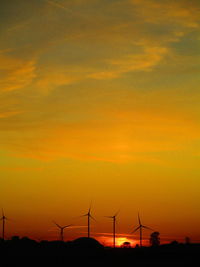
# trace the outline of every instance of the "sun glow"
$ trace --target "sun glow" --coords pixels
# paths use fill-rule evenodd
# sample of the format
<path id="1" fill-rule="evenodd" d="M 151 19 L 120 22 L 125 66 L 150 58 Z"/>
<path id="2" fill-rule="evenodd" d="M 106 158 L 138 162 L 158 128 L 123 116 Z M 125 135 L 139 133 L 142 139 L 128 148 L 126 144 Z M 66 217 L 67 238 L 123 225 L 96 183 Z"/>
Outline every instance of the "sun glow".
<path id="1" fill-rule="evenodd" d="M 129 243 L 131 247 L 136 247 L 134 246 L 138 243 L 136 241 L 132 239 L 125 236 L 119 236 L 117 237 L 116 238 L 116 247 L 122 247 L 125 242 Z M 112 247 L 113 245 L 113 237 L 111 236 L 101 236 L 97 238 L 104 246 L 108 246 Z"/>
<path id="2" fill-rule="evenodd" d="M 133 240 L 126 237 L 117 237 L 116 240 L 116 245 L 117 247 L 121 247 L 125 242 L 129 242 L 131 247 L 135 246 L 136 242 Z"/>

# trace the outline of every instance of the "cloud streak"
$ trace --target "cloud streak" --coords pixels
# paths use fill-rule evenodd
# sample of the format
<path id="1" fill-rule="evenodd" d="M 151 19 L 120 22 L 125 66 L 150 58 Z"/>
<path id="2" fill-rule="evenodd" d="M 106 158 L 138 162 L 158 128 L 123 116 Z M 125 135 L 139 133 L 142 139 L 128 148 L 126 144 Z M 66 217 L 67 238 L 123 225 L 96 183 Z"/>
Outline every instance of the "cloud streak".
<path id="1" fill-rule="evenodd" d="M 198 139 L 199 124 L 188 119 L 182 120 L 181 115 L 167 114 L 162 112 L 162 107 L 155 111 L 142 112 L 145 107 L 145 102 L 138 108 L 137 103 L 138 96 L 149 90 L 162 90 L 155 87 L 160 83 L 160 89 L 166 79 L 172 79 L 170 84 L 170 94 L 176 99 L 180 98 L 172 91 L 176 89 L 175 79 L 164 76 L 173 64 L 178 67 L 177 75 L 181 73 L 181 65 L 189 66 L 189 61 L 195 62 L 193 56 L 186 59 L 184 53 L 181 57 L 176 54 L 175 46 L 179 47 L 185 35 L 191 31 L 198 32 L 199 18 L 199 8 L 195 1 L 191 1 L 188 7 L 185 1 L 161 1 L 139 1 L 135 0 L 107 3 L 102 6 L 101 1 L 75 1 L 71 2 L 46 0 L 41 13 L 36 17 L 30 16 L 28 24 L 23 20 L 17 23 L 10 34 L 9 26 L 5 38 L 9 46 L 0 53 L 1 73 L 0 89 L 5 101 L 5 109 L 0 112 L 2 144 L 4 148 L 21 155 L 43 159 L 53 159 L 65 157 L 87 160 L 115 162 L 138 161 L 160 162 L 155 156 L 139 155 L 139 151 L 143 153 L 152 153 L 156 151 L 171 151 L 183 149 L 187 139 L 194 140 Z M 126 107 L 128 100 L 124 102 L 119 98 L 121 113 L 118 113 L 114 98 L 117 91 L 123 99 L 125 93 L 132 101 L 132 111 L 127 111 Z M 164 103 L 163 99 L 156 98 L 155 93 L 150 100 Z M 174 108 L 170 103 L 170 109 L 176 113 L 178 108 Z M 25 37 L 21 42 L 15 41 L 21 36 Z M 110 112 L 106 106 L 106 101 L 110 103 Z M 11 96 L 17 101 L 10 103 Z M 113 96 L 108 94 L 111 89 Z M 129 92 L 139 92 L 135 95 Z M 10 45 L 14 43 L 15 49 Z M 32 30 L 37 27 L 37 31 Z"/>
<path id="2" fill-rule="evenodd" d="M 165 56 L 168 53 L 167 48 L 161 47 L 148 47 L 144 48 L 144 53 L 139 55 L 129 55 L 123 58 L 115 59 L 110 60 L 109 64 L 110 66 L 108 67 L 109 71 L 99 72 L 88 75 L 88 77 L 96 79 L 108 79 L 117 78 L 121 76 L 122 74 L 130 72 L 139 71 L 151 71 L 154 67 L 160 63 L 160 62 Z"/>
<path id="3" fill-rule="evenodd" d="M 189 28 L 199 28 L 200 24 L 200 7 L 198 3 L 198 1 L 185 1 L 187 0 L 179 1 L 175 0 L 175 1 L 168 0 L 168 1 L 143 0 L 142 0 L 130 0 L 131 2 L 146 22 L 162 24 L 163 23 L 173 24 L 173 23 Z"/>
<path id="4" fill-rule="evenodd" d="M 12 91 L 23 88 L 31 84 L 33 80 L 36 76 L 35 71 L 35 61 L 31 60 L 32 61 L 25 61 L 18 58 L 14 58 L 10 56 L 0 54 L 0 70 L 2 74 L 1 75 L 0 87 L 0 91 Z"/>

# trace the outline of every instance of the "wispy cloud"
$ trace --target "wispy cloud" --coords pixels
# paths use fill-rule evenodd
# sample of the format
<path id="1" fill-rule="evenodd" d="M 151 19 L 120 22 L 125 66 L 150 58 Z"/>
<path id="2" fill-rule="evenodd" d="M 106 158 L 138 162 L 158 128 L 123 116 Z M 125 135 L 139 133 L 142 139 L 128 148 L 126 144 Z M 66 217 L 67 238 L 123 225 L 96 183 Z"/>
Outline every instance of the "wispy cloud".
<path id="1" fill-rule="evenodd" d="M 74 75 L 67 70 L 67 67 L 62 69 L 57 68 L 49 69 L 47 68 L 43 73 L 39 74 L 38 73 L 37 79 L 35 83 L 36 87 L 40 92 L 44 92 L 48 93 L 52 90 L 56 89 L 58 87 L 63 85 L 67 85 L 72 84 L 81 79 L 80 78 L 78 75 Z"/>
<path id="2" fill-rule="evenodd" d="M 157 74 L 162 67 L 171 67 L 170 59 L 175 66 L 178 60 L 180 66 L 187 61 L 181 61 L 184 56 L 178 57 L 171 44 L 180 42 L 189 29 L 196 30 L 199 22 L 198 14 L 199 10 L 195 2 L 191 1 L 188 8 L 184 0 L 181 5 L 178 1 L 165 1 L 160 2 L 151 0 L 111 2 L 102 5 L 100 1 L 87 1 L 87 5 L 80 1 L 66 1 L 48 0 L 43 2 L 44 10 L 36 17 L 30 17 L 27 30 L 23 26 L 26 22 L 17 24 L 14 40 L 8 28 L 8 44 L 15 42 L 17 36 L 26 36 L 26 42 L 21 41 L 16 49 L 12 50 L 9 46 L 0 54 L 1 72 L 0 91 L 8 97 L 4 99 L 5 103 L 12 95 L 17 98 L 18 108 L 12 102 L 1 112 L 0 116 L 3 120 L 0 128 L 10 135 L 2 134 L 1 142 L 3 147 L 25 156 L 43 159 L 53 159 L 65 157 L 87 160 L 117 162 L 140 161 L 161 162 L 155 157 L 138 153 L 152 153 L 156 151 L 171 151 L 183 149 L 187 139 L 194 140 L 198 138 L 199 125 L 190 119 L 182 119 L 180 114 L 176 116 L 177 108 L 172 107 L 172 111 L 167 114 L 159 110 L 144 111 L 145 103 L 138 109 L 136 101 L 132 101 L 131 107 L 132 111 L 127 111 L 126 107 L 128 100 L 119 105 L 122 113 L 118 112 L 112 96 L 108 97 L 111 104 L 107 110 L 106 106 L 107 91 L 116 87 L 116 82 L 119 82 L 118 89 L 112 91 L 114 96 L 118 90 L 122 96 L 126 91 L 127 98 L 134 100 L 140 94 L 141 84 L 145 80 L 142 75 L 138 85 L 133 85 L 138 75 Z M 155 88 L 157 82 L 151 81 L 148 76 L 145 90 Z M 26 57 L 22 48 L 25 44 L 30 55 Z M 152 101 L 165 102 L 152 94 Z M 102 90 L 106 96 L 99 101 Z M 133 95 L 129 91 L 138 91 L 138 95 Z M 170 95 L 178 99 L 171 89 Z M 97 94 L 93 99 L 91 96 L 93 91 Z M 84 4 L 84 12 L 79 10 Z M 26 112 L 20 113 L 23 107 Z M 30 32 L 37 27 L 37 31 Z M 101 11 L 96 7 L 101 6 Z M 28 42 L 30 36 L 32 41 Z M 172 88 L 176 87 L 174 82 Z"/>
<path id="3" fill-rule="evenodd" d="M 143 54 L 134 55 L 128 55 L 122 58 L 114 59 L 110 60 L 109 62 L 108 71 L 101 71 L 87 75 L 90 77 L 96 79 L 109 79 L 116 78 L 120 77 L 123 73 L 126 73 L 136 71 L 149 71 L 158 64 L 160 63 L 160 62 L 168 52 L 168 49 L 164 47 L 146 47 Z"/>
<path id="4" fill-rule="evenodd" d="M 73 13 L 71 9 L 67 8 L 67 6 L 61 3 L 63 2 L 59 1 L 61 2 L 54 0 L 56 1 L 50 0 L 43 0 L 50 5 L 51 5 L 58 8 L 63 9 L 71 13 Z"/>
<path id="5" fill-rule="evenodd" d="M 186 142 L 188 139 L 192 141 L 198 140 L 199 136 L 199 126 L 195 122 L 187 121 L 173 115 L 164 117 L 164 114 L 150 113 L 151 112 L 141 114 L 132 112 L 127 112 L 123 114 L 111 113 L 105 110 L 105 117 L 104 122 L 96 121 L 85 121 L 81 123 L 67 123 L 57 122 L 49 121 L 41 123 L 39 127 L 27 127 L 21 126 L 23 130 L 23 134 L 16 135 L 16 130 L 20 132 L 20 128 L 17 122 L 12 125 L 12 129 L 8 128 L 10 133 L 9 136 L 2 135 L 1 140 L 1 147 L 9 149 L 16 155 L 43 160 L 54 160 L 58 158 L 72 158 L 80 160 L 93 161 L 99 161 L 119 163 L 134 162 L 147 162 L 158 165 L 163 164 L 162 160 L 158 157 L 154 153 L 185 150 L 187 146 Z"/>
<path id="6" fill-rule="evenodd" d="M 181 1 L 176 1 L 178 0 L 173 1 L 169 0 L 165 1 L 147 0 L 130 0 L 131 2 L 138 10 L 137 10 L 142 17 L 144 21 L 152 23 L 165 23 L 172 24 L 174 23 L 189 28 L 196 28 L 200 26 L 200 7 L 198 1 L 194 0 L 195 1 L 189 1 L 189 2 L 185 0 Z"/>
<path id="7" fill-rule="evenodd" d="M 16 172 L 36 172 L 41 171 L 44 169 L 41 167 L 27 167 L 21 166 L 15 167 L 7 166 L 9 167 L 4 166 L 0 166 L 0 170 L 5 171 L 9 171 L 10 173 L 10 171 L 15 173 Z"/>
<path id="8" fill-rule="evenodd" d="M 3 111 L 1 112 L 0 110 L 0 118 L 6 118 L 11 117 L 22 113 L 25 111 Z"/>
<path id="9" fill-rule="evenodd" d="M 28 61 L 21 60 L 21 59 L 1 54 L 0 55 L 0 68 L 1 72 L 0 89 L 2 91 L 11 91 L 26 87 L 27 86 L 32 82 L 36 75 L 35 72 L 35 62 L 34 60 Z"/>

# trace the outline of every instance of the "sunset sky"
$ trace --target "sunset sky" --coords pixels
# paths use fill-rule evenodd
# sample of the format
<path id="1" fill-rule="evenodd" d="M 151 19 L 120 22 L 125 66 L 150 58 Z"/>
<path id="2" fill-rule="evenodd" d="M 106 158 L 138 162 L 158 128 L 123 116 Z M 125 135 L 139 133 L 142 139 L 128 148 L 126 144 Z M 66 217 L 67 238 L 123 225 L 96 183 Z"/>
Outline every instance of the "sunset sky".
<path id="1" fill-rule="evenodd" d="M 59 238 L 57 228 L 53 225 L 52 219 L 62 225 L 73 223 L 73 227 L 65 230 L 65 239 L 70 240 L 87 234 L 87 222 L 85 217 L 77 217 L 86 213 L 92 201 L 92 215 L 98 220 L 92 222 L 92 236 L 107 244 L 111 241 L 112 222 L 103 216 L 110 216 L 120 210 L 117 223 L 118 244 L 127 240 L 137 242 L 139 233 L 129 234 L 137 225 L 137 214 L 139 210 L 143 224 L 160 232 L 161 242 L 166 242 L 174 240 L 184 241 L 185 236 L 189 236 L 193 242 L 200 242 L 200 86 L 200 0 L 21 0 L 2 0 L 0 4 L 0 180 L 0 207 L 4 208 L 6 216 L 11 219 L 6 225 L 6 238 L 14 235 L 29 236 L 38 240 Z M 145 230 L 143 238 L 148 239 L 151 232 Z"/>

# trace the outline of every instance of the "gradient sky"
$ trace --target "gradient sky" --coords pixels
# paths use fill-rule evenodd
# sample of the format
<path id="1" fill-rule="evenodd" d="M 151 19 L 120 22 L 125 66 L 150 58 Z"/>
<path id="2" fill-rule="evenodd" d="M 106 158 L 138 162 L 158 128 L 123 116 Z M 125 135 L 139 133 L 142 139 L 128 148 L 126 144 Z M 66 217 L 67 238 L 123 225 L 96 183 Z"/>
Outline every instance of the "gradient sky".
<path id="1" fill-rule="evenodd" d="M 93 216 L 98 220 L 92 224 L 92 235 L 106 242 L 112 229 L 111 224 L 103 215 L 112 215 L 120 209 L 117 228 L 120 238 L 132 238 L 128 235 L 137 225 L 137 214 L 139 210 L 143 223 L 161 232 L 161 241 L 177 239 L 183 241 L 185 236 L 190 236 L 193 241 L 200 241 L 200 215 L 199 211 L 200 197 L 200 94 L 199 86 L 200 78 L 200 0 L 28 0 L 2 0 L 0 4 L 0 171 L 0 206 L 4 208 L 6 215 L 13 220 L 7 223 L 7 238 L 13 235 L 28 236 L 39 239 L 55 239 L 59 233 L 52 223 L 52 219 L 61 224 L 77 224 L 72 228 L 66 230 L 66 240 L 85 235 L 86 218 L 75 218 L 86 213 L 91 201 Z M 148 238 L 150 233 L 146 231 L 144 237 Z M 132 237 L 138 240 L 138 233 Z"/>

